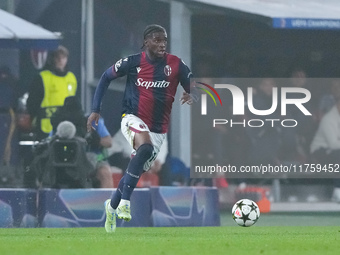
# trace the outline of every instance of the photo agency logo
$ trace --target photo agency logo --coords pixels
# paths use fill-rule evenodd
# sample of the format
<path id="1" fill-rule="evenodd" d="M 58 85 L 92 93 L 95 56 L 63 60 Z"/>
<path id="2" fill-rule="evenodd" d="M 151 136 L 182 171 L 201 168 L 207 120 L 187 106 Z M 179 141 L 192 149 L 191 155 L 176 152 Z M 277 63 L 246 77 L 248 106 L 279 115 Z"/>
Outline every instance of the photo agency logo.
<path id="1" fill-rule="evenodd" d="M 327 139 L 321 127 L 334 122 L 334 114 L 338 114 L 336 103 L 340 98 L 340 81 L 321 78 L 317 79 L 303 79 L 293 77 L 289 78 L 204 78 L 196 80 L 197 91 L 201 93 L 199 103 L 191 105 L 191 157 L 190 178 L 197 178 L 262 178 L 337 178 L 339 171 L 339 164 L 334 164 L 331 158 L 329 163 L 311 163 L 306 160 L 312 150 L 318 154 L 313 156 L 316 160 L 319 155 L 324 155 L 324 144 L 328 144 L 326 140 L 337 140 L 338 133 L 331 134 L 328 129 Z M 327 162 L 327 158 L 323 158 L 321 162 Z"/>
<path id="2" fill-rule="evenodd" d="M 202 115 L 206 115 L 207 113 L 207 95 L 205 94 L 201 94 L 201 103 L 202 101 L 201 108 L 202 109 L 201 111 Z M 197 82 L 197 84 L 199 84 L 208 88 L 216 95 L 220 102 L 221 106 L 223 105 L 220 97 L 216 90 L 211 86 L 205 83 L 201 82 Z M 197 86 L 195 87 L 205 92 L 211 97 L 215 104 L 216 107 L 217 105 L 216 101 L 214 97 L 209 90 Z"/>
<path id="3" fill-rule="evenodd" d="M 259 94 L 259 90 L 251 86 L 247 86 L 245 92 L 239 87 L 235 85 L 226 83 L 216 83 L 213 85 L 208 85 L 207 83 L 196 81 L 197 88 L 206 93 L 201 93 L 201 116 L 209 115 L 211 110 L 208 110 L 207 94 L 211 97 L 215 105 L 218 106 L 218 105 L 212 93 L 206 88 L 209 88 L 217 97 L 220 103 L 220 107 L 223 107 L 221 96 L 228 92 L 232 97 L 232 117 L 247 115 L 252 116 L 252 118 L 247 117 L 240 121 L 240 118 L 235 119 L 231 118 L 230 119 L 222 118 L 213 118 L 212 123 L 213 127 L 220 125 L 251 127 L 262 127 L 268 125 L 272 127 L 279 125 L 283 127 L 296 127 L 298 124 L 298 120 L 293 118 L 287 118 L 287 109 L 290 105 L 300 112 L 305 116 L 311 116 L 310 111 L 306 108 L 305 104 L 309 102 L 311 98 L 311 94 L 308 89 L 300 87 L 288 87 L 284 86 L 280 87 L 273 87 L 268 94 L 271 94 L 271 106 L 266 109 L 258 109 L 254 101 L 254 97 Z M 280 112 L 280 118 L 274 118 L 271 116 L 279 110 Z M 226 108 L 225 113 L 229 110 Z M 253 118 L 254 117 L 258 116 L 258 118 Z"/>

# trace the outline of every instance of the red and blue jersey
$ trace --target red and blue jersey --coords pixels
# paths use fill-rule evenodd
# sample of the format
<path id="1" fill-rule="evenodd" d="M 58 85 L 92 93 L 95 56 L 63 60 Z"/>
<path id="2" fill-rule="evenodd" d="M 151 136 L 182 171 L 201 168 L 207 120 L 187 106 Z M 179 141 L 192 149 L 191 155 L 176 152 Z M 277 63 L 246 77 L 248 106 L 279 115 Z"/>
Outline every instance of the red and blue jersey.
<path id="1" fill-rule="evenodd" d="M 104 94 L 111 81 L 118 77 L 127 76 L 126 86 L 123 99 L 123 113 L 128 114 L 134 114 L 145 122 L 148 126 L 151 132 L 160 133 L 167 133 L 170 115 L 176 92 L 179 82 L 187 93 L 190 93 L 190 78 L 193 76 L 190 70 L 182 60 L 176 56 L 166 53 L 164 57 L 153 61 L 148 58 L 145 52 L 129 56 L 118 61 L 103 74 L 99 82 L 94 98 L 92 112 L 100 112 L 101 101 Z"/>

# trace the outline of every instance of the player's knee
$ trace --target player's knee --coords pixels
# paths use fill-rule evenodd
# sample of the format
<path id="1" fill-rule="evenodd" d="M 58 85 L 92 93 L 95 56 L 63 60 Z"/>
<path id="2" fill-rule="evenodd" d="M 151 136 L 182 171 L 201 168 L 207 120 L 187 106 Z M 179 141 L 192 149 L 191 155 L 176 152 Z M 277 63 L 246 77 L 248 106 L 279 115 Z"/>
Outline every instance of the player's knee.
<path id="1" fill-rule="evenodd" d="M 137 152 L 141 157 L 146 159 L 146 160 L 150 158 L 151 158 L 151 157 L 153 153 L 154 148 L 152 144 L 151 144 L 145 143 L 147 144 L 143 144 L 138 148 Z"/>

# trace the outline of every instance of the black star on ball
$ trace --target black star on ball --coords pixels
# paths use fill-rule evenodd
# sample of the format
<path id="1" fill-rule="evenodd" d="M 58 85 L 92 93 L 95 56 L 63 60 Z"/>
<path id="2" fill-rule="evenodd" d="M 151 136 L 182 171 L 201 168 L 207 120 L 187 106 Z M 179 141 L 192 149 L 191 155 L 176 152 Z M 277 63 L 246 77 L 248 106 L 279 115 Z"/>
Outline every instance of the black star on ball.
<path id="1" fill-rule="evenodd" d="M 249 214 L 245 214 L 242 212 L 243 217 L 242 218 L 242 219 L 244 223 L 245 224 L 248 220 L 251 221 L 253 221 L 249 218 Z"/>
<path id="2" fill-rule="evenodd" d="M 243 201 L 244 200 L 240 201 L 241 202 L 237 203 L 237 207 L 241 209 L 242 209 L 242 206 L 245 205 Z"/>
<path id="3" fill-rule="evenodd" d="M 253 202 L 251 203 L 253 204 L 249 205 L 251 207 L 251 211 L 256 211 L 257 207 Z"/>

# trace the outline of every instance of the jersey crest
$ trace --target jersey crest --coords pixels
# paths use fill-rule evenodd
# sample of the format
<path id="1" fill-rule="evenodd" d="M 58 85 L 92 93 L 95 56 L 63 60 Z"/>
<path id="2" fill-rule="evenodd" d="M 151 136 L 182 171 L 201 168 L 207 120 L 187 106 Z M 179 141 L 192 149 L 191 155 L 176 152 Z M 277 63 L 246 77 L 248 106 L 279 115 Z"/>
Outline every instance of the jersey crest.
<path id="1" fill-rule="evenodd" d="M 170 76 L 172 71 L 171 67 L 168 65 L 167 64 L 164 68 L 164 72 L 166 76 Z"/>

